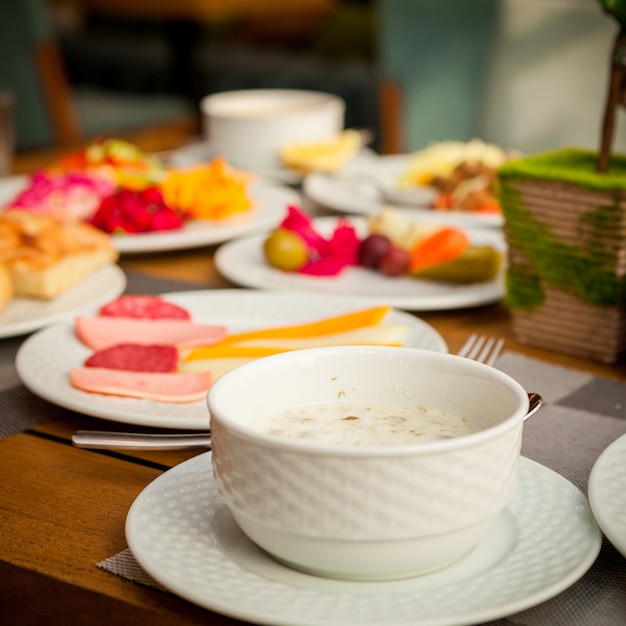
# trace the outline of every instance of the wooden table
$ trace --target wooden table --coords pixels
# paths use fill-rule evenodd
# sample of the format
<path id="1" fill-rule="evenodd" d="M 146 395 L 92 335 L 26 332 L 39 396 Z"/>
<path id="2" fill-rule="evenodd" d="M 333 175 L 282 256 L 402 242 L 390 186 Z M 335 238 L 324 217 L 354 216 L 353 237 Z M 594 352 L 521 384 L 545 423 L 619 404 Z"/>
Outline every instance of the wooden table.
<path id="1" fill-rule="evenodd" d="M 71 444 L 71 436 L 77 429 L 132 430 L 138 428 L 66 412 L 60 418 L 0 440 L 0 601 L 3 618 L 7 624 L 61 624 L 65 626 L 110 623 L 120 626 L 143 623 L 158 626 L 188 626 L 192 624 L 235 625 L 239 622 L 200 608 L 176 596 L 133 583 L 97 568 L 95 564 L 125 549 L 124 524 L 129 507 L 146 485 L 165 471 L 191 456 L 191 452 L 113 453 L 75 449 Z M 611 366 L 594 363 L 521 345 L 512 337 L 508 313 L 501 304 L 463 310 L 427 313 L 420 316 L 442 334 L 452 352 L 457 351 L 472 331 L 506 338 L 508 348 L 543 360 L 621 381 L 626 381 L 626 364 Z M 212 259 L 215 247 L 194 250 L 126 257 L 120 263 L 125 270 L 187 281 L 206 288 L 231 286 L 216 272 Z"/>
<path id="2" fill-rule="evenodd" d="M 70 443 L 72 434 L 78 429 L 130 430 L 134 428 L 79 415 L 67 416 L 0 441 L 0 582 L 0 604 L 8 624 L 140 624 L 171 626 L 197 624 L 228 625 L 236 622 L 197 607 L 177 597 L 133 583 L 96 568 L 95 564 L 125 548 L 124 523 L 129 508 L 142 489 L 165 470 L 191 456 L 191 452 L 168 452 L 109 454 L 76 449 Z M 604 366 L 519 345 L 511 335 L 507 311 L 499 304 L 469 310 L 426 314 L 420 316 L 442 333 L 452 351 L 456 351 L 471 332 L 477 331 L 507 338 L 508 348 L 555 363 L 626 381 L 626 365 Z M 215 272 L 212 262 L 212 248 L 123 260 L 122 267 L 155 275 L 185 279 L 206 287 L 224 287 L 228 286 Z"/>

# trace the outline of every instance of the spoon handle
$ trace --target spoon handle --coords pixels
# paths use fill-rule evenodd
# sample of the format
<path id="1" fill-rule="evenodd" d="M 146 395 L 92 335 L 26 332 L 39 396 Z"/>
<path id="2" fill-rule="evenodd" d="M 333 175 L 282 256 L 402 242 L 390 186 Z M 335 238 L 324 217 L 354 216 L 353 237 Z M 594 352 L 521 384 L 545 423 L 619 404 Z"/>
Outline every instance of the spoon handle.
<path id="1" fill-rule="evenodd" d="M 114 432 L 88 431 L 78 431 L 73 435 L 72 440 L 73 445 L 80 448 L 99 449 L 151 450 L 173 450 L 203 447 L 210 448 L 211 444 L 211 438 L 210 433 L 153 434 Z"/>

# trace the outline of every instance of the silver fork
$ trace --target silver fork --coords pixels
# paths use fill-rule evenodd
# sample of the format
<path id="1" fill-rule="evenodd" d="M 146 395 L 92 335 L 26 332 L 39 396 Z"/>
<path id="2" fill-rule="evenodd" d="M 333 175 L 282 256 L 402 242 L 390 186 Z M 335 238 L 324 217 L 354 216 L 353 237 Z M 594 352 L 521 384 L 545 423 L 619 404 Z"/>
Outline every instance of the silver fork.
<path id="1" fill-rule="evenodd" d="M 505 342 L 504 338 L 498 338 L 488 337 L 474 333 L 467 340 L 458 353 L 459 356 L 465 357 L 492 366 L 494 365 L 501 353 Z"/>
<path id="2" fill-rule="evenodd" d="M 457 354 L 460 356 L 475 360 L 490 366 L 494 366 L 503 349 L 505 341 L 503 338 L 495 338 L 473 333 L 466 341 Z M 524 422 L 539 409 L 543 403 L 543 398 L 538 394 L 534 392 L 528 392 L 529 408 L 527 413 L 524 418 Z"/>

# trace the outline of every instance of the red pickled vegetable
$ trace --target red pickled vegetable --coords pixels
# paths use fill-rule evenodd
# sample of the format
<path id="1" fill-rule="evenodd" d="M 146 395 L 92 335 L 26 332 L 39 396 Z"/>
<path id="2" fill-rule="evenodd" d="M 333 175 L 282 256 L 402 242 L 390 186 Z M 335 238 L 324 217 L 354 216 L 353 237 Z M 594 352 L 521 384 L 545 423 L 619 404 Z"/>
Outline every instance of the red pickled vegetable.
<path id="1" fill-rule="evenodd" d="M 312 222 L 312 218 L 295 206 L 292 205 L 288 206 L 288 213 L 279 226 L 280 227 L 298 234 L 308 247 L 322 254 L 326 241 L 314 228 Z"/>
<path id="2" fill-rule="evenodd" d="M 298 270 L 300 273 L 319 276 L 333 276 L 339 274 L 346 266 L 359 264 L 359 253 L 360 241 L 354 228 L 344 219 L 339 219 L 337 225 L 329 239 L 325 238 L 314 229 L 312 218 L 296 207 L 288 206 L 288 214 L 278 227 L 294 232 L 305 242 L 309 253 L 309 260 L 303 267 Z"/>
<path id="3" fill-rule="evenodd" d="M 138 191 L 122 189 L 103 200 L 96 212 L 90 220 L 91 224 L 108 233 L 138 233 L 171 230 L 181 228 L 184 224 L 184 219 L 182 214 L 166 205 L 159 189 L 155 187 L 151 187 Z"/>

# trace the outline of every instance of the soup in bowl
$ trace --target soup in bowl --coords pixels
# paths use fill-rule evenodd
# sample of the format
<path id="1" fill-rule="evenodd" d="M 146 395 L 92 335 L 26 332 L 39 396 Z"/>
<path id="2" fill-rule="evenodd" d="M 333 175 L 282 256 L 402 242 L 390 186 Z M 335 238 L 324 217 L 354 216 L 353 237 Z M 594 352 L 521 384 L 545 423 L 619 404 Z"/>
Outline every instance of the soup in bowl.
<path id="1" fill-rule="evenodd" d="M 380 580 L 416 576 L 444 567 L 467 555 L 481 540 L 512 497 L 517 486 L 523 422 L 528 406 L 528 395 L 517 381 L 492 367 L 454 355 L 410 348 L 353 346 L 299 350 L 260 359 L 233 370 L 216 381 L 208 395 L 212 434 L 212 465 L 220 496 L 247 537 L 275 558 L 292 567 L 321 576 L 358 580 Z"/>

